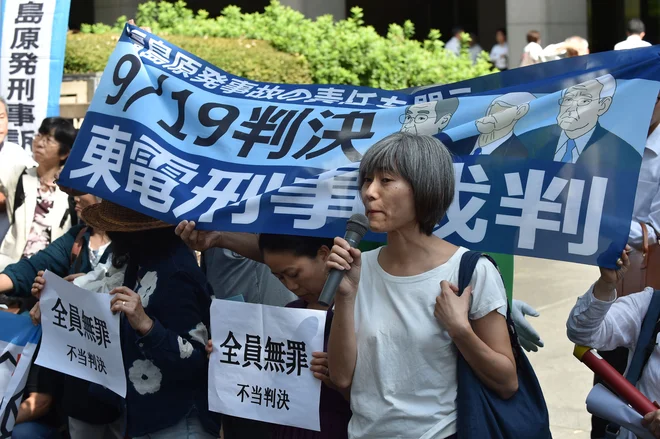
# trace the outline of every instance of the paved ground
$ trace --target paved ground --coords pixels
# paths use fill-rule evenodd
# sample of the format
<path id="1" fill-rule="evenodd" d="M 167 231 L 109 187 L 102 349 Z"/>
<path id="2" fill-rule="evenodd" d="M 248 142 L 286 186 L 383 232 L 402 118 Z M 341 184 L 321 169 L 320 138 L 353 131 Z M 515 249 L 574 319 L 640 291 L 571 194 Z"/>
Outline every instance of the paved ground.
<path id="1" fill-rule="evenodd" d="M 555 439 L 589 439 L 590 418 L 586 411 L 585 404 L 586 395 L 591 387 L 593 376 L 588 369 L 572 356 L 573 345 L 566 337 L 565 323 L 569 313 L 577 298 L 598 278 L 598 269 L 594 267 L 532 258 L 516 257 L 515 264 L 514 298 L 526 301 L 540 312 L 541 316 L 530 320 L 541 335 L 546 347 L 529 355 L 543 389 L 549 409 L 552 432 Z"/>

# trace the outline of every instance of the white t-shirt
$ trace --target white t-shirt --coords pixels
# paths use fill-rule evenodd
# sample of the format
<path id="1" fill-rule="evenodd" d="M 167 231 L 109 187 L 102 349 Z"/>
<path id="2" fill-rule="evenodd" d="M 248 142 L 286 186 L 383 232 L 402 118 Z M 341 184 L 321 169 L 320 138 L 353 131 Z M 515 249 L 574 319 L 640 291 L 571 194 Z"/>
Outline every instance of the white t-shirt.
<path id="1" fill-rule="evenodd" d="M 351 388 L 351 407 L 353 414 L 348 430 L 349 438 L 386 438 L 439 439 L 455 434 L 457 381 L 456 376 L 457 351 L 446 330 L 442 328 L 434 316 L 435 301 L 440 292 L 440 283 L 443 279 L 457 285 L 460 260 L 467 249 L 461 247 L 446 263 L 422 274 L 404 277 L 391 276 L 382 269 L 377 260 L 380 249 L 362 253 L 362 267 L 355 308 L 355 321 L 357 345 L 357 361 Z M 469 316 L 472 321 L 481 318 L 495 310 L 505 316 L 507 300 L 504 286 L 498 271 L 492 263 L 484 258 L 478 262 L 472 279 L 473 295 Z"/>
<path id="2" fill-rule="evenodd" d="M 495 67 L 501 70 L 508 68 L 508 43 L 502 44 L 497 44 L 492 47 L 490 54 L 490 60 L 494 63 Z"/>
<path id="3" fill-rule="evenodd" d="M 614 50 L 624 50 L 636 48 L 647 47 L 652 46 L 649 42 L 642 40 L 640 36 L 634 34 L 629 36 L 628 36 L 626 40 L 620 42 L 615 45 Z"/>

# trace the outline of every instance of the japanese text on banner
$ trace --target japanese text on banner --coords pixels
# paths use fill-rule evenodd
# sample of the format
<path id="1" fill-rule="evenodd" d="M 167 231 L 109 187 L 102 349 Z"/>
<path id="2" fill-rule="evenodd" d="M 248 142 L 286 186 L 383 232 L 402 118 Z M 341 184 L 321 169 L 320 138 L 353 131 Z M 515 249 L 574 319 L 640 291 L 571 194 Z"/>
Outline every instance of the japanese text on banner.
<path id="1" fill-rule="evenodd" d="M 60 178 L 63 184 L 92 193 L 175 225 L 183 219 L 196 221 L 199 229 L 297 234 L 332 237 L 343 233 L 345 220 L 362 209 L 358 171 L 360 159 L 372 144 L 395 132 L 434 135 L 456 156 L 456 197 L 444 220 L 437 227 L 436 234 L 456 244 L 479 250 L 613 266 L 626 242 L 634 198 L 634 185 L 617 183 L 637 180 L 648 124 L 660 83 L 646 79 L 660 66 L 645 64 L 644 79 L 615 76 L 623 61 L 615 56 L 599 60 L 605 65 L 597 74 L 565 72 L 555 77 L 526 77 L 525 72 L 503 72 L 500 82 L 517 83 L 503 92 L 490 88 L 496 81 L 479 78 L 458 84 L 395 92 L 348 86 L 266 84 L 238 78 L 144 31 L 128 26 L 111 58 L 72 153 Z M 365 239 L 382 241 L 385 236 L 370 234 Z M 626 63 L 638 62 L 628 56 Z"/>

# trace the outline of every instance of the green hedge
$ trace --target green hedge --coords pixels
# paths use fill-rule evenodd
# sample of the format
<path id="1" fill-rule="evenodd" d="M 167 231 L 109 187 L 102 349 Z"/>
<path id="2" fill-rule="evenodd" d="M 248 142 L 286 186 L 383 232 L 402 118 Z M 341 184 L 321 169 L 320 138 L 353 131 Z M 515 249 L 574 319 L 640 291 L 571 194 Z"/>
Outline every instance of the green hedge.
<path id="1" fill-rule="evenodd" d="M 254 40 L 206 37 L 177 36 L 173 35 L 166 38 L 172 43 L 233 74 L 257 81 L 284 83 L 311 83 L 312 79 L 308 65 L 304 58 L 276 50 L 266 42 Z M 118 34 L 109 32 L 101 34 L 79 33 L 69 33 L 67 39 L 64 72 L 71 74 L 103 71 L 118 39 Z"/>
<path id="2" fill-rule="evenodd" d="M 202 37 L 245 38 L 267 41 L 280 51 L 305 58 L 308 63 L 313 81 L 317 83 L 349 84 L 391 89 L 397 89 L 434 84 L 455 82 L 493 72 L 487 56 L 483 53 L 474 66 L 465 48 L 459 57 L 445 50 L 438 30 L 432 30 L 426 41 L 411 40 L 415 26 L 408 20 L 401 25 L 391 23 L 387 36 L 381 36 L 370 26 L 364 25 L 362 9 L 356 7 L 351 10 L 351 16 L 345 20 L 335 21 L 329 15 L 313 20 L 307 18 L 302 14 L 273 0 L 263 13 L 243 14 L 238 6 L 230 6 L 224 9 L 222 15 L 214 19 L 209 18 L 207 12 L 202 10 L 196 13 L 186 7 L 186 3 L 180 0 L 175 3 L 151 1 L 139 5 L 135 19 L 138 25 L 151 27 L 154 33 L 170 39 L 169 35 L 182 35 Z M 100 24 L 83 26 L 82 32 L 101 34 L 120 31 L 127 18 L 121 16 L 113 27 Z M 218 67 L 236 74 L 228 64 L 216 63 Z M 195 53 L 205 59 L 202 53 Z"/>

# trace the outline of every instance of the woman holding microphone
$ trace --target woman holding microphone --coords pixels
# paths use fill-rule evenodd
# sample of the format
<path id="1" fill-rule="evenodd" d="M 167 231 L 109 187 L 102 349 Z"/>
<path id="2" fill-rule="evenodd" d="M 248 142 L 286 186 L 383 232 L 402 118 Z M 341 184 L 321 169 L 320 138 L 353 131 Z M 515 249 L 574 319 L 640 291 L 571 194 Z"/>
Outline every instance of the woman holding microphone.
<path id="1" fill-rule="evenodd" d="M 454 197 L 454 174 L 451 153 L 434 137 L 395 133 L 378 142 L 365 153 L 360 166 L 359 183 L 371 231 L 387 233 L 387 246 L 363 254 L 338 237 L 326 264 L 330 268 L 347 272 L 335 296 L 335 316 L 332 324 L 328 350 L 330 377 L 338 387 L 350 390 L 352 417 L 349 426 L 349 438 L 397 437 L 402 438 L 450 438 L 456 434 L 457 396 L 456 366 L 458 349 L 484 385 L 503 398 L 510 398 L 518 389 L 517 374 L 505 317 L 507 304 L 504 287 L 496 267 L 485 259 L 479 260 L 470 285 L 459 298 L 456 287 L 461 256 L 468 250 L 453 245 L 433 235 L 433 227 L 440 222 Z"/>

